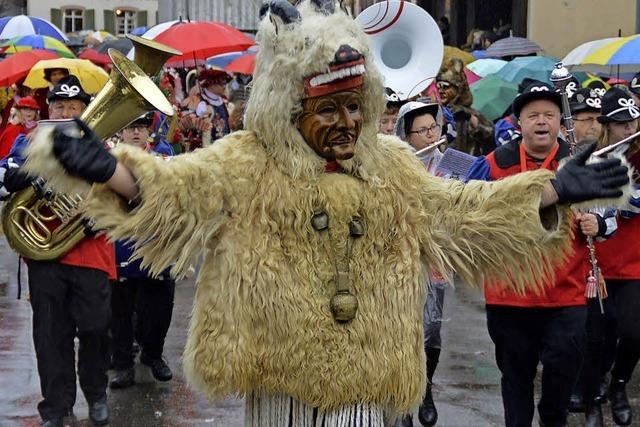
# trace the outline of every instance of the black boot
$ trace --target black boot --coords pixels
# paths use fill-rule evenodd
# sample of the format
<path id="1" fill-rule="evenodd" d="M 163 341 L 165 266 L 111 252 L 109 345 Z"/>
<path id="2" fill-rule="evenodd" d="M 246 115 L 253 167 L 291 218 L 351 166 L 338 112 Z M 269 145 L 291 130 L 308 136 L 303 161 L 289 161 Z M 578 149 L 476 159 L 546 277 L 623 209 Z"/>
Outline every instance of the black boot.
<path id="1" fill-rule="evenodd" d="M 94 426 L 101 426 L 105 425 L 109 423 L 109 408 L 107 402 L 106 396 L 91 403 L 89 407 L 89 417 L 92 422 Z"/>
<path id="2" fill-rule="evenodd" d="M 614 380 L 613 377 L 609 389 L 609 399 L 611 403 L 612 416 L 615 423 L 620 426 L 630 426 L 632 419 L 632 412 L 628 400 L 626 392 L 626 383 L 622 380 Z"/>
<path id="3" fill-rule="evenodd" d="M 602 409 L 600 403 L 595 401 L 590 404 L 586 406 L 585 415 L 585 427 L 603 427 L 604 425 Z"/>
<path id="4" fill-rule="evenodd" d="M 581 393 L 575 392 L 571 394 L 568 407 L 568 411 L 572 413 L 578 413 L 585 412 L 585 403 L 583 397 Z"/>
<path id="5" fill-rule="evenodd" d="M 168 381 L 172 379 L 172 371 L 163 358 L 151 359 L 142 354 L 140 360 L 141 363 L 151 368 L 152 373 L 155 379 L 162 382 Z"/>
<path id="6" fill-rule="evenodd" d="M 116 370 L 114 375 L 109 384 L 110 388 L 114 389 L 125 388 L 132 386 L 135 382 L 135 367 L 125 369 L 121 370 Z"/>
<path id="7" fill-rule="evenodd" d="M 433 399 L 432 392 L 432 380 L 439 360 L 440 352 L 439 348 L 425 348 L 427 359 L 427 375 L 428 383 L 425 396 L 418 412 L 418 416 L 420 423 L 424 426 L 433 426 L 437 423 L 438 415 Z"/>

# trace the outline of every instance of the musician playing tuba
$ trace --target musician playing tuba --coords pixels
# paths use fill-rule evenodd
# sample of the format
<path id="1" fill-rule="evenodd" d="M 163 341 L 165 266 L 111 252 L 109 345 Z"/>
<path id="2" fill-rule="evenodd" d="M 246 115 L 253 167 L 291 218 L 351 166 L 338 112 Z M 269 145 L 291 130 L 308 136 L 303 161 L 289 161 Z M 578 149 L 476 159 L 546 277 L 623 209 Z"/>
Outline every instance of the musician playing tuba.
<path id="1" fill-rule="evenodd" d="M 63 427 L 63 417 L 72 413 L 76 397 L 76 373 L 74 345 L 74 337 L 79 337 L 78 371 L 81 388 L 89 405 L 89 416 L 94 425 L 105 425 L 109 419 L 109 411 L 106 399 L 107 371 L 109 364 L 109 339 L 108 330 L 111 313 L 109 279 L 116 278 L 114 249 L 104 236 L 96 236 L 88 231 L 86 236 L 61 257 L 53 260 L 27 260 L 30 298 L 33 315 L 33 337 L 43 400 L 37 406 L 46 427 Z M 91 96 L 84 91 L 76 76 L 70 75 L 59 81 L 48 93 L 49 119 L 69 119 L 80 115 L 90 102 Z M 23 152 L 31 140 L 24 135 L 19 135 L 8 157 L 0 161 L 0 193 L 5 197 L 29 187 L 35 179 L 21 170 L 24 159 Z"/>

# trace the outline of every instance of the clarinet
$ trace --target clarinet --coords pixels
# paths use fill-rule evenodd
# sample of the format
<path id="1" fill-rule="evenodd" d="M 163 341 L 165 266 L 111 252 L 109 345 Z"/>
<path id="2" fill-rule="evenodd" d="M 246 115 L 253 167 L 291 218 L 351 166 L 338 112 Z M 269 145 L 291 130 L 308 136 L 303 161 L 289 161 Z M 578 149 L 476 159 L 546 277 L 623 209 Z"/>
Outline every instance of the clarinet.
<path id="1" fill-rule="evenodd" d="M 570 110 L 569 101 L 569 97 L 566 88 L 573 77 L 560 61 L 558 62 L 551 73 L 550 80 L 562 96 L 562 112 L 571 154 L 575 153 L 577 145 L 573 127 L 573 121 Z M 607 296 L 606 286 L 603 281 L 597 262 L 593 237 L 586 236 L 589 253 L 589 259 L 591 266 L 590 272 L 587 279 L 585 295 L 588 299 L 597 297 L 599 302 L 601 313 L 604 313 L 603 301 Z"/>

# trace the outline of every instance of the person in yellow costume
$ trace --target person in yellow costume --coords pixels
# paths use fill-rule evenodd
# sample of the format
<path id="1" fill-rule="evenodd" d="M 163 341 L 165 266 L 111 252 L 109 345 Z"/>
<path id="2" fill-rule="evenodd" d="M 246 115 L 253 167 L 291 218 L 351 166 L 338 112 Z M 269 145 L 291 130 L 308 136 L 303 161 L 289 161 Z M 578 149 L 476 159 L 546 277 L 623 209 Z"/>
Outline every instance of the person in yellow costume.
<path id="1" fill-rule="evenodd" d="M 204 255 L 183 359 L 185 375 L 191 385 L 213 398 L 234 394 L 247 396 L 246 426 L 383 426 L 387 417 L 410 411 L 419 404 L 426 387 L 422 316 L 426 295 L 424 283 L 428 270 L 456 271 L 466 283 L 478 286 L 485 280 L 500 281 L 520 291 L 541 285 L 570 243 L 570 202 L 622 195 L 620 187 L 628 181 L 626 168 L 616 159 L 585 167 L 586 154 L 569 162 L 558 175 L 543 169 L 492 183 L 445 181 L 429 174 L 406 144 L 395 137 L 377 135 L 378 120 L 385 105 L 382 78 L 374 66 L 364 32 L 333 0 L 303 0 L 296 7 L 285 0 L 274 0 L 265 6 L 257 38 L 261 48 L 257 56 L 253 88 L 246 109 L 245 130 L 228 135 L 209 147 L 162 161 L 135 147 L 119 146 L 108 153 L 87 125 L 77 122 L 85 136 L 72 136 L 58 130 L 33 142 L 27 164 L 29 172 L 43 176 L 59 191 L 82 191 L 92 184 L 85 211 L 111 238 L 135 240 L 135 252 L 156 275 L 169 266 L 179 278 L 200 255 Z"/>

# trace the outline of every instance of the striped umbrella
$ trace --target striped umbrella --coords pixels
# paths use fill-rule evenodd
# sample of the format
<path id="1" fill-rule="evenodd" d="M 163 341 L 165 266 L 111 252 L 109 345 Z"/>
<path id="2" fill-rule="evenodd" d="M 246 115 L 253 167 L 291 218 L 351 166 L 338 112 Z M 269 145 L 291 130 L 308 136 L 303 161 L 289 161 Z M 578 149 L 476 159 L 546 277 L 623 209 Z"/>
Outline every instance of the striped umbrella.
<path id="1" fill-rule="evenodd" d="M 0 18 L 0 40 L 10 39 L 14 37 L 30 35 L 44 35 L 52 37 L 64 42 L 68 40 L 67 36 L 57 27 L 50 22 L 43 19 L 24 15 L 17 16 Z"/>
<path id="2" fill-rule="evenodd" d="M 53 52 L 62 57 L 71 58 L 75 58 L 75 56 L 69 48 L 62 42 L 52 37 L 39 35 L 30 35 L 26 36 L 19 36 L 0 43 L 0 47 L 6 47 L 5 52 L 8 53 L 13 53 L 27 51 L 35 49 L 46 50 Z"/>
<path id="3" fill-rule="evenodd" d="M 640 33 L 632 36 L 620 38 L 615 38 L 610 42 L 604 44 L 588 55 L 583 58 L 581 62 L 581 67 L 587 70 L 601 74 L 615 75 L 620 73 L 629 74 L 637 72 L 640 67 Z"/>
<path id="4" fill-rule="evenodd" d="M 497 58 L 509 56 L 524 56 L 543 51 L 541 47 L 529 39 L 520 37 L 509 37 L 507 38 L 501 39 L 492 44 L 486 51 L 486 57 L 490 57 Z"/>

